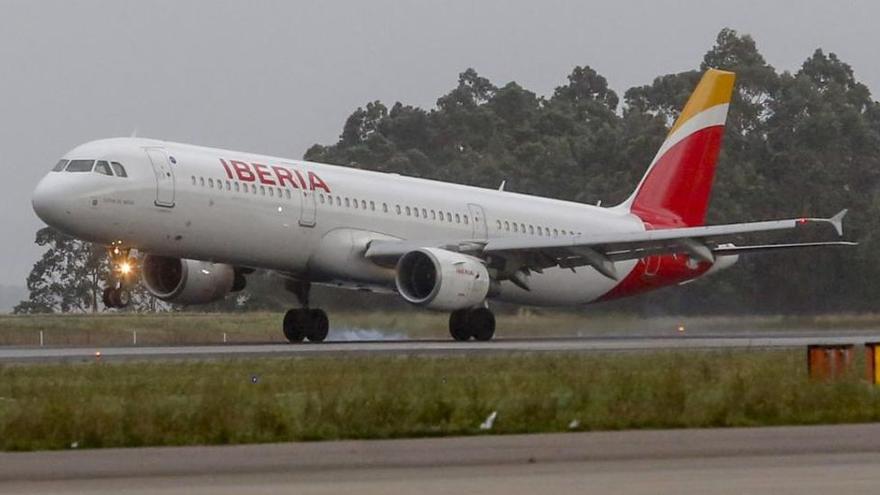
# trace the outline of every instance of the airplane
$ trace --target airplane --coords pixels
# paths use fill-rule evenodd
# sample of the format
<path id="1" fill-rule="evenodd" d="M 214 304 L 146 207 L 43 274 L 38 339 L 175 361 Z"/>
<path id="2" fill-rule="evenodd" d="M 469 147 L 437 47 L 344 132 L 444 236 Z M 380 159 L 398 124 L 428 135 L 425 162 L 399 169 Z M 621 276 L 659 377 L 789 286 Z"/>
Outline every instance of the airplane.
<path id="1" fill-rule="evenodd" d="M 196 304 L 213 302 L 245 287 L 247 275 L 258 269 L 279 273 L 300 304 L 285 313 L 281 327 L 288 342 L 321 342 L 328 336 L 329 320 L 325 312 L 309 304 L 312 283 L 395 294 L 411 304 L 433 310 L 450 312 L 449 329 L 452 339 L 486 341 L 495 336 L 495 317 L 488 304 L 489 300 L 539 306 L 570 306 L 606 301 L 691 281 L 734 265 L 740 255 L 787 249 L 855 245 L 844 240 L 739 246 L 729 242 L 734 236 L 830 224 L 841 238 L 844 210 L 829 218 L 801 218 L 706 226 L 705 218 L 736 74 L 711 68 L 705 72 L 634 191 L 621 205 L 603 207 L 497 190 L 262 155 L 142 138 L 114 138 L 89 142 L 70 150 L 38 184 L 32 198 L 33 211 L 49 226 L 80 239 L 108 247 L 115 279 L 103 292 L 105 306 L 120 308 L 130 303 L 130 287 L 139 279 L 152 295 L 169 303 Z"/>

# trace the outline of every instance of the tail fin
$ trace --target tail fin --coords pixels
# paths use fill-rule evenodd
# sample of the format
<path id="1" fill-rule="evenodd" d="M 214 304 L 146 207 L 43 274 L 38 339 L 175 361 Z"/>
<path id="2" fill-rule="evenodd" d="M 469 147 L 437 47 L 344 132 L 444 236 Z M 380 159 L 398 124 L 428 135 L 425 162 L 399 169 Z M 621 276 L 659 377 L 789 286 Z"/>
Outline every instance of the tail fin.
<path id="1" fill-rule="evenodd" d="M 673 227 L 696 226 L 704 224 L 728 109 L 732 94 L 735 76 L 732 72 L 710 69 L 703 76 L 666 138 L 634 193 L 621 205 L 653 227 Z"/>

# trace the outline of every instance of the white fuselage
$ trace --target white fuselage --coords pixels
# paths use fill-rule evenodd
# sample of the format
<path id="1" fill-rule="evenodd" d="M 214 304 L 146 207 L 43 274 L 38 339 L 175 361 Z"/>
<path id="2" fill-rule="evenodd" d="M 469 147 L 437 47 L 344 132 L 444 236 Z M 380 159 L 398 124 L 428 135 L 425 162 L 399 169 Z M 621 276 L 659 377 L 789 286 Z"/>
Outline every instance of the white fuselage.
<path id="1" fill-rule="evenodd" d="M 123 138 L 90 142 L 71 151 L 63 158 L 117 161 L 125 166 L 128 178 L 92 173 L 50 172 L 34 192 L 34 209 L 48 224 L 77 237 L 104 244 L 118 241 L 147 253 L 273 270 L 316 283 L 389 291 L 394 289 L 394 267 L 380 267 L 362 256 L 367 243 L 375 239 L 434 240 L 465 240 L 514 236 L 555 237 L 645 230 L 641 220 L 627 211 L 487 189 L 268 156 L 145 139 Z M 498 300 L 537 305 L 567 305 L 588 303 L 602 297 L 618 283 L 587 266 L 575 270 L 555 268 L 530 276 L 530 292 L 504 281 Z M 617 262 L 617 271 L 625 277 L 638 261 Z M 153 163 L 167 157 L 166 164 Z"/>

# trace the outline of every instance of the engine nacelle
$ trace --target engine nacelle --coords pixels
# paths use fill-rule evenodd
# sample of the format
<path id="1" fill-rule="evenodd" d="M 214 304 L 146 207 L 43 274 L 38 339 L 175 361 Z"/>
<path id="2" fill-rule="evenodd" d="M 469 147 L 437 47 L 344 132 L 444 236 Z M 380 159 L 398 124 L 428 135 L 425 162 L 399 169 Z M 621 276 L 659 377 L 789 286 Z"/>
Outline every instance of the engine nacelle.
<path id="1" fill-rule="evenodd" d="M 476 257 L 436 248 L 422 248 L 407 253 L 400 258 L 397 264 L 395 281 L 398 291 L 405 300 L 413 304 L 439 310 L 456 310 L 476 306 L 484 301 L 490 289 L 490 280 L 488 272 L 482 261 Z"/>
<path id="2" fill-rule="evenodd" d="M 148 291 L 158 298 L 164 301 L 181 304 L 205 304 L 221 299 L 232 290 L 235 279 L 235 269 L 230 265 L 194 260 L 148 255 L 143 260 L 142 276 L 143 282 Z"/>

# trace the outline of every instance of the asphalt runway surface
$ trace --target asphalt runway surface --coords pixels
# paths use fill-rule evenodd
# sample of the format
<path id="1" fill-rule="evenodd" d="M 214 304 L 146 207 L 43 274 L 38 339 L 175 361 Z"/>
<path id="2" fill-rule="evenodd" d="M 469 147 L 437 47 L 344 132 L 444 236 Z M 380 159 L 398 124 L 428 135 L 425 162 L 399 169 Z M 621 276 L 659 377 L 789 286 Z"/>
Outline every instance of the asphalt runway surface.
<path id="1" fill-rule="evenodd" d="M 0 454 L 0 493 L 112 494 L 179 493 L 197 494 L 354 493 L 366 495 L 391 493 L 450 494 L 616 493 L 620 494 L 697 493 L 701 494 L 754 493 L 792 494 L 833 493 L 877 493 L 880 486 L 880 424 L 858 425 L 604 432 L 369 441 L 351 441 L 210 447 L 174 447 Z"/>
<path id="2" fill-rule="evenodd" d="M 101 361 L 113 361 L 159 359 L 208 359 L 254 357 L 290 357 L 352 355 L 442 355 L 538 352 L 575 352 L 710 349 L 763 349 L 804 347 L 811 344 L 843 344 L 862 345 L 867 342 L 880 342 L 880 330 L 860 332 L 843 332 L 791 331 L 776 333 L 746 333 L 690 336 L 686 335 L 658 336 L 633 336 L 526 339 L 498 339 L 488 342 L 459 342 L 443 340 L 395 340 L 290 344 L 268 343 L 161 346 L 85 347 L 0 347 L 0 363 L 53 362 L 73 362 L 94 361 L 100 352 Z"/>

